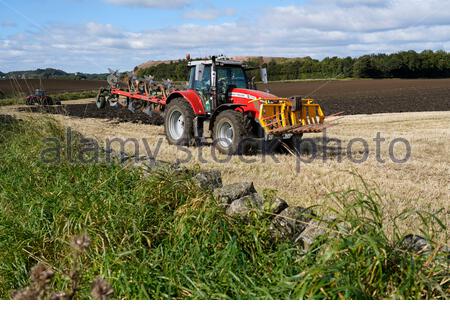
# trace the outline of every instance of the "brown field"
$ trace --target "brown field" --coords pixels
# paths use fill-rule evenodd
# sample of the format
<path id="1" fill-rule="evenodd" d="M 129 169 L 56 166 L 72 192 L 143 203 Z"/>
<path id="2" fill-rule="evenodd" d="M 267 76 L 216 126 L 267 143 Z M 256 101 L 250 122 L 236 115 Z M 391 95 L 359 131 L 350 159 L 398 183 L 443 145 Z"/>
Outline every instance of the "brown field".
<path id="1" fill-rule="evenodd" d="M 29 79 L 25 80 L 23 79 L 13 80 L 7 79 L 9 80 L 0 80 L 0 92 L 2 92 L 6 95 L 17 95 L 19 92 L 26 95 L 31 93 L 36 89 L 42 86 L 49 94 L 65 92 L 76 92 L 81 91 L 94 90 L 107 85 L 106 81 L 98 80 L 75 80 L 53 79 L 44 80 L 40 81 L 39 79 Z"/>
<path id="2" fill-rule="evenodd" d="M 382 79 L 380 80 L 341 80 L 319 81 L 276 82 L 268 84 L 271 92 L 282 97 L 297 95 L 315 98 L 321 103 L 327 114 L 331 114 L 343 111 L 347 114 L 364 114 L 421 111 L 450 111 L 450 79 Z"/>

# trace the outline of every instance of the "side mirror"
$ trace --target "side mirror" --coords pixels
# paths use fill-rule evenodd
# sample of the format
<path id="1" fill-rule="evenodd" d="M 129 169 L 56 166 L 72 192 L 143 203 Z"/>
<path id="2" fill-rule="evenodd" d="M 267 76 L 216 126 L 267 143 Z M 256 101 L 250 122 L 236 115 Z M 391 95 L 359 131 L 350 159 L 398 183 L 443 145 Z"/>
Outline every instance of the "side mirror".
<path id="1" fill-rule="evenodd" d="M 268 81 L 267 68 L 263 67 L 265 68 L 260 68 L 260 72 L 261 80 L 264 84 L 268 84 Z"/>

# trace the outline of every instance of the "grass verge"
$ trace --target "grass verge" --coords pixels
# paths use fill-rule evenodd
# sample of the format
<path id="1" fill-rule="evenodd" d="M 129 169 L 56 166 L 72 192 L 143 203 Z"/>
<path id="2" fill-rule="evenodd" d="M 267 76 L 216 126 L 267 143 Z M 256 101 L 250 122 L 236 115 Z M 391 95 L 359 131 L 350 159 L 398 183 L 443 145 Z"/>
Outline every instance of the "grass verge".
<path id="1" fill-rule="evenodd" d="M 403 212 L 396 220 L 399 224 L 404 216 L 414 214 L 423 221 L 423 234 L 432 248 L 424 255 L 405 250 L 401 240 L 403 236 L 393 224 L 393 230 L 387 230 L 378 194 L 367 187 L 329 195 L 336 205 L 320 210 L 331 212 L 337 218 L 327 224 L 327 232 L 318 238 L 306 251 L 287 242 L 274 242 L 269 231 L 271 216 L 262 211 L 250 212 L 246 220 L 229 217 L 208 192 L 199 189 L 191 180 L 192 172 L 167 169 L 161 169 L 144 178 L 138 170 L 124 170 L 120 164 L 101 162 L 89 165 L 67 160 L 69 149 L 62 147 L 61 161 L 56 164 L 44 164 L 39 155 L 45 147 L 44 138 L 55 137 L 65 146 L 65 132 L 56 121 L 48 119 L 41 122 L 21 121 L 4 115 L 0 120 L 0 260 L 0 298 L 9 299 L 13 290 L 27 286 L 29 272 L 38 261 L 56 271 L 49 285 L 54 291 L 65 291 L 70 285 L 70 271 L 75 262 L 80 264 L 79 288 L 73 298 L 86 299 L 90 297 L 91 284 L 99 275 L 113 285 L 113 298 L 136 299 L 377 299 L 389 298 L 410 299 L 447 299 L 449 291 L 449 263 L 447 254 L 439 250 L 448 240 L 447 225 L 436 218 L 436 212 Z M 74 235 L 89 235 L 89 248 L 82 256 L 74 255 L 70 244 Z M 72 140 L 71 152 L 83 147 L 78 137 Z"/>

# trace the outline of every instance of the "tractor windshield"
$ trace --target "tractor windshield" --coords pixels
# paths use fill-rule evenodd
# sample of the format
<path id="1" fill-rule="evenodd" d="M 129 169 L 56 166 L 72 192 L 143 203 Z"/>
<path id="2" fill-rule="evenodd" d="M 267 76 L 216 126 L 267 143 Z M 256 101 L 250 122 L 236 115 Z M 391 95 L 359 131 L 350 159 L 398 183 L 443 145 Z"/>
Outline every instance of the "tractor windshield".
<path id="1" fill-rule="evenodd" d="M 217 69 L 217 84 L 218 88 L 223 88 L 226 90 L 232 88 L 247 88 L 247 79 L 243 68 L 234 66 L 219 66 Z"/>

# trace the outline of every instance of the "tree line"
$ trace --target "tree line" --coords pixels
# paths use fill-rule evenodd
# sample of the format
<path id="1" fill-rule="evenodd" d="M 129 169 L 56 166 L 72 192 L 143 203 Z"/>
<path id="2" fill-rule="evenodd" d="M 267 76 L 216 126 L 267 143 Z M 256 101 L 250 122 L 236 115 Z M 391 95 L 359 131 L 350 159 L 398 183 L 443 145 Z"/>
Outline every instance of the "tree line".
<path id="1" fill-rule="evenodd" d="M 80 80 L 106 80 L 107 74 L 105 73 L 101 74 L 97 74 L 93 73 L 92 74 L 76 72 L 77 73 L 68 73 L 62 70 L 58 69 L 51 68 L 41 69 L 39 68 L 35 70 L 16 71 L 12 71 L 7 73 L 0 72 L 0 78 L 21 79 L 57 79 Z"/>
<path id="2" fill-rule="evenodd" d="M 262 57 L 252 58 L 247 61 L 248 67 L 257 67 L 263 64 L 267 65 L 269 79 L 274 81 L 281 80 L 313 79 L 328 78 L 443 78 L 450 77 L 450 53 L 442 50 L 434 51 L 426 50 L 419 53 L 411 50 L 390 54 L 378 54 L 364 55 L 356 58 L 350 57 L 327 57 L 320 60 L 309 57 L 297 58 L 273 58 L 268 62 Z M 171 79 L 175 81 L 187 81 L 187 60 L 179 60 L 168 63 L 163 63 L 138 70 L 138 76 L 152 75 L 157 79 Z M 258 79 L 258 71 L 253 71 L 254 76 Z"/>

